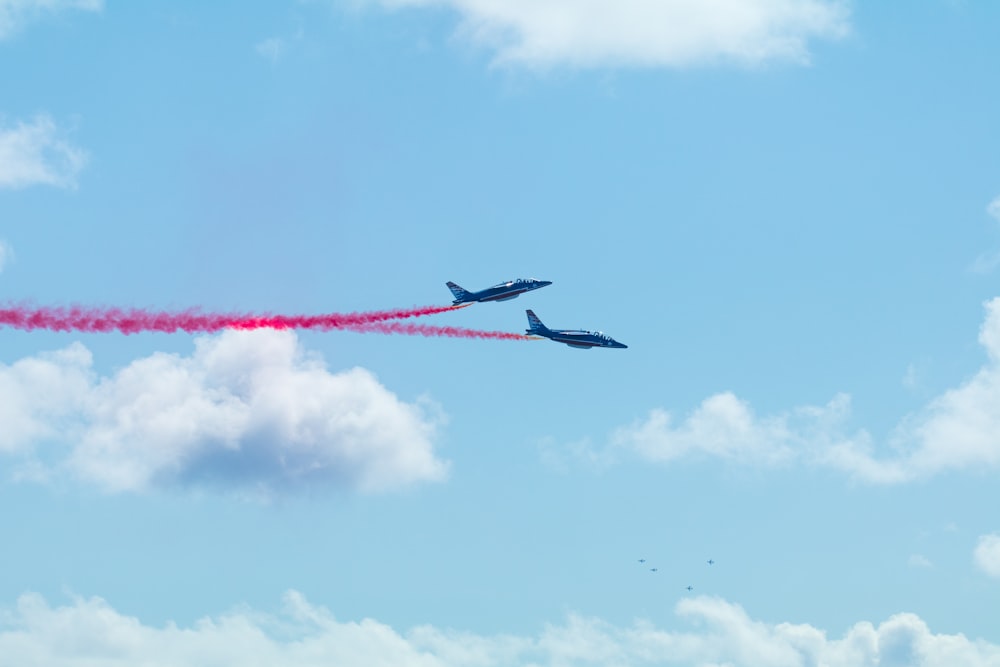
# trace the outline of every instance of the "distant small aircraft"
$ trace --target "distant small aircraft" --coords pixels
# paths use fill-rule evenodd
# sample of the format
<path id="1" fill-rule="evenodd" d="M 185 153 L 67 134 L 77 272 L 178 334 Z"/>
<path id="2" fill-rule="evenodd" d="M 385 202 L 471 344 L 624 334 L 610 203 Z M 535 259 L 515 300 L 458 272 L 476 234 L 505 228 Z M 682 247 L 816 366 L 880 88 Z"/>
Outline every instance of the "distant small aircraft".
<path id="1" fill-rule="evenodd" d="M 706 564 L 713 565 L 715 561 L 711 559 L 709 559 Z"/>
<path id="2" fill-rule="evenodd" d="M 637 560 L 639 561 L 637 562 L 641 563 L 645 563 L 647 559 L 641 558 Z"/>
<path id="3" fill-rule="evenodd" d="M 484 302 L 498 302 L 513 299 L 525 292 L 541 288 L 552 284 L 551 281 L 546 281 L 531 278 L 527 279 L 517 279 L 498 284 L 480 291 L 472 292 L 466 290 L 450 280 L 446 284 L 454 296 L 453 305 L 458 305 L 463 303 Z"/>
<path id="4" fill-rule="evenodd" d="M 654 568 L 650 568 L 650 571 L 656 573 L 654 572 L 658 572 L 658 568 L 652 567 Z"/>
<path id="5" fill-rule="evenodd" d="M 527 334 L 545 337 L 555 342 L 563 343 L 571 347 L 585 349 L 596 347 L 619 348 L 627 348 L 627 345 L 618 342 L 601 332 L 594 332 L 582 330 L 553 330 L 545 326 L 530 308 L 526 312 L 530 328 L 526 329 Z"/>
<path id="6" fill-rule="evenodd" d="M 690 586 L 690 585 L 686 587 L 686 590 L 690 592 L 693 591 L 693 586 Z"/>

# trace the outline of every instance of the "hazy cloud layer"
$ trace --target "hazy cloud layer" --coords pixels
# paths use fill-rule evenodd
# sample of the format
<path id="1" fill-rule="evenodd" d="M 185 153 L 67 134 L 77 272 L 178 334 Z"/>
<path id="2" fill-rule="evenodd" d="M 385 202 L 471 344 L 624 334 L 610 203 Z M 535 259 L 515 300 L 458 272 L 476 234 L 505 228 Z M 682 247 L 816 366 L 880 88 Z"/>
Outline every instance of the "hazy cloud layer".
<path id="1" fill-rule="evenodd" d="M 389 8 L 446 8 L 460 14 L 459 37 L 496 50 L 496 62 L 534 67 L 568 66 L 575 67 L 631 66 L 650 67 L 682 67 L 719 62 L 732 62 L 754 65 L 770 61 L 809 62 L 808 41 L 818 38 L 841 38 L 850 31 L 846 3 L 836 0 L 363 0 Z"/>
<path id="2" fill-rule="evenodd" d="M 0 0 L 0 40 L 7 38 L 29 22 L 48 14 L 53 14 L 68 10 L 99 11 L 103 8 L 103 0 Z"/>
<path id="3" fill-rule="evenodd" d="M 548 625 L 535 636 L 484 636 L 422 625 L 404 633 L 375 620 L 339 621 L 326 609 L 309 603 L 300 593 L 286 593 L 282 612 L 274 616 L 243 608 L 217 617 L 202 619 L 190 627 L 153 627 L 120 613 L 99 598 L 79 599 L 63 607 L 51 607 L 39 594 L 22 594 L 14 608 L 0 615 L 0 660 L 9 665 L 59 667 L 145 667 L 240 665 L 246 667 L 282 665 L 310 666 L 479 667 L 501 666 L 672 665 L 783 667 L 820 664 L 826 667 L 904 666 L 911 667 L 996 667 L 1000 662 L 1000 646 L 958 635 L 935 634 L 914 614 L 898 614 L 877 625 L 863 621 L 848 629 L 841 639 L 829 639 L 823 630 L 805 624 L 771 623 L 754 620 L 739 606 L 717 598 L 698 597 L 681 600 L 674 610 L 691 630 L 667 631 L 641 620 L 628 627 L 618 627 L 595 618 L 570 615 L 564 623 Z"/>
<path id="4" fill-rule="evenodd" d="M 76 188 L 77 175 L 87 162 L 86 153 L 61 137 L 62 133 L 50 117 L 44 114 L 36 116 L 31 122 L 19 122 L 13 125 L 6 125 L 0 117 L 0 188 L 22 188 L 34 185 L 48 185 L 65 188 Z"/>
<path id="5" fill-rule="evenodd" d="M 742 464 L 773 465 L 796 462 L 838 468 L 860 479 L 876 483 L 897 483 L 930 476 L 949 470 L 979 470 L 1000 468 L 1000 297 L 986 303 L 986 317 L 978 337 L 988 356 L 988 362 L 972 379 L 932 400 L 923 410 L 902 420 L 883 453 L 877 453 L 870 436 L 864 430 L 849 430 L 850 398 L 841 394 L 824 406 L 804 406 L 780 415 L 757 416 L 749 405 L 729 392 L 706 398 L 691 414 L 678 422 L 667 410 L 653 409 L 646 418 L 613 433 L 610 451 L 628 452 L 653 462 L 669 462 L 685 457 L 711 457 Z"/>
<path id="6" fill-rule="evenodd" d="M 34 462 L 31 474 L 68 472 L 110 491 L 137 491 L 164 485 L 202 483 L 240 488 L 265 494 L 288 492 L 305 487 L 334 486 L 377 492 L 418 482 L 441 480 L 447 475 L 447 463 L 434 456 L 433 441 L 439 420 L 425 406 L 403 403 L 362 367 L 331 374 L 319 357 L 304 352 L 293 332 L 264 330 L 198 338 L 191 357 L 159 353 L 135 361 L 108 378 L 94 375 L 90 352 L 78 342 L 60 351 L 23 359 L 0 369 L 0 450 Z"/>
<path id="7" fill-rule="evenodd" d="M 983 572 L 992 577 L 1000 579 L 1000 535 L 996 534 L 988 534 L 980 537 L 973 555 L 975 563 Z"/>

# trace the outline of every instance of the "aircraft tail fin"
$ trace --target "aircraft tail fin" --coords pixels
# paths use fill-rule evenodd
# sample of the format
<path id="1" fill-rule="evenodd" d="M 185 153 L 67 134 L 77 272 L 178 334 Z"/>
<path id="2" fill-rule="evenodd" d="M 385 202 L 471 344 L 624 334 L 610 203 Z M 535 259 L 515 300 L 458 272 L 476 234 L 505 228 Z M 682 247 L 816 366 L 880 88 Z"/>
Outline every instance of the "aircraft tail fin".
<path id="1" fill-rule="evenodd" d="M 543 331 L 547 331 L 547 328 L 532 310 L 528 309 L 526 312 L 530 328 L 526 330 L 526 333 L 531 333 Z"/>
<path id="2" fill-rule="evenodd" d="M 455 283 L 450 281 L 449 280 L 446 284 L 449 289 L 455 298 L 454 303 L 457 304 L 463 301 L 468 297 L 470 293 Z"/>

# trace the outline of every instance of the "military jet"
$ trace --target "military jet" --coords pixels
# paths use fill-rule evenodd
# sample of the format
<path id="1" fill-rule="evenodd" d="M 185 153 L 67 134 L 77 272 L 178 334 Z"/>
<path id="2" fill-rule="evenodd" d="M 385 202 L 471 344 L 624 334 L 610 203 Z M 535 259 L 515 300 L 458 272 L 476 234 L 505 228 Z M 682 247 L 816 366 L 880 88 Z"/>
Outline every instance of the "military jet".
<path id="1" fill-rule="evenodd" d="M 580 330 L 553 330 L 545 326 L 530 308 L 526 312 L 530 328 L 526 330 L 527 334 L 545 337 L 555 342 L 563 343 L 571 347 L 585 349 L 596 347 L 619 348 L 627 348 L 627 345 L 620 343 L 603 333 Z"/>
<path id="2" fill-rule="evenodd" d="M 531 278 L 527 279 L 517 279 L 498 284 L 483 290 L 471 293 L 450 280 L 446 284 L 454 296 L 453 305 L 478 302 L 498 302 L 513 299 L 525 292 L 541 288 L 550 285 L 552 281 L 546 281 Z"/>
<path id="3" fill-rule="evenodd" d="M 690 592 L 693 591 L 693 586 L 689 585 L 686 588 L 686 590 Z"/>
<path id="4" fill-rule="evenodd" d="M 716 562 L 712 559 L 709 559 L 707 562 L 707 564 L 712 565 Z"/>

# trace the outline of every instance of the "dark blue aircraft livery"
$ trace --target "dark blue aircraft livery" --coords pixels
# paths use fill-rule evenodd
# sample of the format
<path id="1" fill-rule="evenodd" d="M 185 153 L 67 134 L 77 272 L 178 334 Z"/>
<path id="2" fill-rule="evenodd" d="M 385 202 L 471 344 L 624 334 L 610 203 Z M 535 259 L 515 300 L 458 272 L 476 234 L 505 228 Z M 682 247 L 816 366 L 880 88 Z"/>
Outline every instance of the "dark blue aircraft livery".
<path id="1" fill-rule="evenodd" d="M 453 282 L 446 283 L 455 298 L 453 302 L 454 305 L 477 302 L 496 302 L 514 299 L 522 293 L 550 285 L 552 281 L 543 281 L 532 278 L 530 279 L 519 279 L 505 282 L 477 292 L 469 292 Z"/>
<path id="2" fill-rule="evenodd" d="M 589 349 L 595 347 L 620 348 L 627 348 L 627 345 L 620 343 L 603 333 L 580 330 L 553 330 L 545 326 L 532 310 L 526 311 L 530 329 L 525 330 L 527 334 L 545 337 L 553 341 L 565 344 L 575 348 Z"/>

